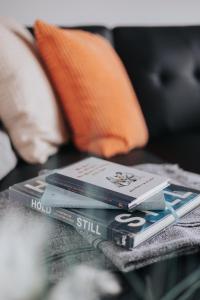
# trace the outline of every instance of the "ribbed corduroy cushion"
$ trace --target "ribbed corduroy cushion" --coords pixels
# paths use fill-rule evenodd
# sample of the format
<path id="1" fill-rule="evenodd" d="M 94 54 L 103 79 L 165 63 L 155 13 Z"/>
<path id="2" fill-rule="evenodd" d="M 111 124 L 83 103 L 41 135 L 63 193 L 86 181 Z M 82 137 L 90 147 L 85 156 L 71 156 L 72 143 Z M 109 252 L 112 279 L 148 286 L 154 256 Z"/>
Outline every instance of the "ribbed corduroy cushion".
<path id="1" fill-rule="evenodd" d="M 39 49 L 57 91 L 60 96 L 63 107 L 72 129 L 74 141 L 79 150 L 95 153 L 102 156 L 109 157 L 119 153 L 125 153 L 135 147 L 142 146 L 147 142 L 148 134 L 144 119 L 136 97 L 126 72 L 120 60 L 115 51 L 107 41 L 98 35 L 78 30 L 70 29 L 64 30 L 45 23 L 41 21 L 37 21 L 35 25 L 35 33 Z"/>

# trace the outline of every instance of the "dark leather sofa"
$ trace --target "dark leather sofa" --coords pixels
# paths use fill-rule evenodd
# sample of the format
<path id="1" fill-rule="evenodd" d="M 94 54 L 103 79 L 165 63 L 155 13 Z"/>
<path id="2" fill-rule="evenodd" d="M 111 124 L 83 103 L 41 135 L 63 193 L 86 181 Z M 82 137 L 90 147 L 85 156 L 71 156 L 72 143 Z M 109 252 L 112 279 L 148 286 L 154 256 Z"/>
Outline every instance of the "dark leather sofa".
<path id="1" fill-rule="evenodd" d="M 194 172 L 200 173 L 200 161 L 199 157 L 200 151 L 200 26 L 174 27 L 117 27 L 112 30 L 101 26 L 84 26 L 83 29 L 100 34 L 107 38 L 113 45 L 120 56 L 127 70 L 139 100 L 149 128 L 150 138 L 148 145 L 143 149 L 132 150 L 128 155 L 119 155 L 111 159 L 122 164 L 131 165 L 146 162 L 158 162 L 167 161 L 173 163 L 178 163 L 181 167 Z M 10 173 L 7 177 L 0 182 L 0 190 L 6 189 L 11 185 L 15 183 L 37 175 L 39 170 L 45 168 L 49 169 L 56 168 L 69 164 L 87 156 L 87 154 L 78 152 L 71 144 L 62 147 L 57 155 L 51 157 L 45 165 L 37 165 L 31 166 L 20 160 L 15 170 Z M 159 277 L 161 271 L 166 273 L 171 271 L 175 263 L 179 266 L 179 270 L 181 275 L 176 278 L 177 283 L 185 275 L 191 272 L 199 261 L 199 254 L 191 256 L 183 257 L 172 260 L 169 262 L 158 263 L 142 269 L 136 272 L 141 277 L 154 274 L 155 280 L 152 284 L 157 285 L 156 273 Z M 125 287 L 129 287 L 130 278 L 121 278 L 125 282 Z M 126 297 L 123 299 L 128 299 L 129 288 L 124 290 Z M 164 291 L 165 285 L 162 281 Z"/>
<path id="2" fill-rule="evenodd" d="M 144 162 L 159 162 L 163 160 L 174 163 L 178 163 L 183 168 L 200 173 L 200 160 L 198 159 L 200 151 L 200 26 L 166 27 L 117 27 L 112 30 L 102 26 L 81 26 L 82 29 L 101 34 L 111 42 L 120 56 L 127 70 L 137 95 L 146 119 L 150 134 L 150 139 L 148 145 L 143 149 L 131 151 L 128 155 L 120 155 L 111 159 L 127 165 Z M 30 177 L 35 176 L 40 169 L 45 168 L 55 168 L 68 164 L 88 155 L 80 153 L 71 145 L 63 146 L 59 153 L 53 157 L 52 156 L 44 166 L 36 165 L 32 166 L 20 161 L 16 169 L 0 182 L 0 191 L 6 188 L 10 185 Z"/>

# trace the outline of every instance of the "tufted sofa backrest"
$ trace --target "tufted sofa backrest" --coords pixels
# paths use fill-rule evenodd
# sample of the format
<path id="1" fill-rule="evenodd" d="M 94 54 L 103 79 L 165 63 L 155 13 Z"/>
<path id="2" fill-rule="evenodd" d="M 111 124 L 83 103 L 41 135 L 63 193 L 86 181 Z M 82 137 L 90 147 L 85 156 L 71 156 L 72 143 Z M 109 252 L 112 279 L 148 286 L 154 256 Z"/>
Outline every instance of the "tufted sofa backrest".
<path id="1" fill-rule="evenodd" d="M 200 26 L 189 26 L 185 27 L 123 27 L 114 29 L 114 37 L 115 47 L 122 59 L 128 72 L 140 102 L 150 131 L 151 136 L 158 136 L 163 135 L 200 128 Z"/>
<path id="2" fill-rule="evenodd" d="M 107 38 L 113 45 L 121 58 L 127 70 L 139 100 L 147 122 L 151 137 L 156 137 L 173 133 L 187 131 L 200 128 L 200 26 L 166 27 L 117 27 L 112 30 L 102 26 L 83 26 L 78 28 L 100 34 Z"/>

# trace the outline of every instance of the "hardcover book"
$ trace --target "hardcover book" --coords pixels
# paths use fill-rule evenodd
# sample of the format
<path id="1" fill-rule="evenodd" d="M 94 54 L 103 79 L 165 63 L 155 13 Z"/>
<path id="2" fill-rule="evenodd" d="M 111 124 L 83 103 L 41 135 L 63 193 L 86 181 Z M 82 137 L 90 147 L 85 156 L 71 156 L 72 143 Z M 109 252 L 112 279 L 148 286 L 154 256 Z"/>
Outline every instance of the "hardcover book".
<path id="1" fill-rule="evenodd" d="M 60 188 L 68 190 L 106 203 L 127 210 L 131 210 L 144 201 L 158 193 L 168 185 L 168 179 L 153 174 L 138 170 L 135 168 L 121 165 L 107 161 L 98 158 L 90 157 L 57 171 L 56 173 L 48 175 L 45 180 L 50 184 L 57 186 Z"/>
<path id="2" fill-rule="evenodd" d="M 184 187 L 171 184 L 163 190 L 166 203 L 168 204 L 166 209 L 161 211 L 141 211 L 127 212 L 123 210 L 91 209 L 76 209 L 58 208 L 44 207 L 41 203 L 41 198 L 46 186 L 45 176 L 32 179 L 15 185 L 9 188 L 9 194 L 12 201 L 20 202 L 24 205 L 63 222 L 70 224 L 80 231 L 80 230 L 91 233 L 100 238 L 103 239 L 112 241 L 118 245 L 130 250 L 137 246 L 144 241 L 156 234 L 179 218 L 195 208 L 200 204 L 200 192 Z"/>
<path id="3" fill-rule="evenodd" d="M 57 187 L 47 183 L 47 185 L 41 199 L 42 206 L 58 207 L 75 208 L 80 208 L 103 209 L 120 209 L 116 206 L 114 206 L 101 201 L 96 200 L 80 194 L 74 193 L 68 190 Z M 163 192 L 161 192 L 147 199 L 136 207 L 139 210 L 160 210 L 165 209 L 165 204 Z"/>

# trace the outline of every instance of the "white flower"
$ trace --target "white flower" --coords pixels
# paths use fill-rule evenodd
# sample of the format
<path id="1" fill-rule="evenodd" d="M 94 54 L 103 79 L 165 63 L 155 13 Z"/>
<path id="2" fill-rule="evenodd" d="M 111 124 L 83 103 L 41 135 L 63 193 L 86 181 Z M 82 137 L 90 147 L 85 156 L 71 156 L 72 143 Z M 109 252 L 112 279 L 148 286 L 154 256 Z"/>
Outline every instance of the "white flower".
<path id="1" fill-rule="evenodd" d="M 110 273 L 106 271 L 96 269 L 85 265 L 81 265 L 76 267 L 69 272 L 66 277 L 59 283 L 57 285 L 53 290 L 50 296 L 49 300 L 95 300 L 100 299 L 101 296 L 108 295 L 117 295 L 120 291 L 120 287 L 118 282 L 114 276 Z"/>
<path id="2" fill-rule="evenodd" d="M 0 300 L 25 300 L 34 299 L 42 292 L 45 287 L 46 279 L 45 268 L 41 261 L 41 254 L 44 244 L 44 240 L 46 240 L 46 235 L 47 231 L 44 224 L 38 221 L 34 221 L 27 217 L 18 213 L 10 212 L 0 221 Z"/>

